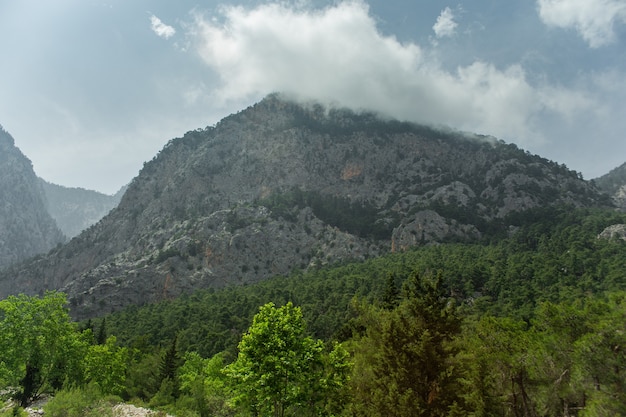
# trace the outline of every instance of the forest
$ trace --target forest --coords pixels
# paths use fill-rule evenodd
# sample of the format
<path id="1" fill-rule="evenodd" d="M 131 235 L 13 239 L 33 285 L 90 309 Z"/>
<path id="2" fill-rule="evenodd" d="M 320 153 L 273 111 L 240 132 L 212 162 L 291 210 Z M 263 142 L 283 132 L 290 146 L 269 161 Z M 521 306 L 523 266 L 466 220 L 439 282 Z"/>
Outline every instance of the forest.
<path id="1" fill-rule="evenodd" d="M 626 242 L 619 239 L 599 239 L 598 234 L 609 225 L 626 223 L 626 214 L 613 211 L 561 207 L 528 211 L 506 220 L 511 224 L 507 235 L 474 243 L 450 243 L 425 246 L 359 263 L 338 265 L 273 278 L 257 284 L 200 291 L 174 299 L 127 309 L 104 317 L 83 322 L 72 322 L 64 293 L 50 292 L 40 297 L 12 296 L 0 302 L 0 382 L 2 401 L 8 401 L 1 415 L 22 415 L 29 402 L 43 395 L 53 396 L 45 407 L 46 417 L 112 415 L 111 404 L 124 401 L 178 416 L 525 416 L 593 416 L 626 415 Z"/>

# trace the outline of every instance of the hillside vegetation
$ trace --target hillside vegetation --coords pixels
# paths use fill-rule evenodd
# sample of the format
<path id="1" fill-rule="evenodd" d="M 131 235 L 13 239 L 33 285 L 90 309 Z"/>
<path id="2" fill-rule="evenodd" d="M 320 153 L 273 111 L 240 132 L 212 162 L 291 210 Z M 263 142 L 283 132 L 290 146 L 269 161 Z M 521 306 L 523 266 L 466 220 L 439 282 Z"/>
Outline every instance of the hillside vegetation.
<path id="1" fill-rule="evenodd" d="M 598 237 L 607 226 L 626 223 L 626 215 L 613 211 L 557 207 L 532 210 L 509 221 L 516 227 L 510 236 L 481 243 L 454 243 L 431 245 L 358 263 L 326 267 L 267 280 L 251 285 L 198 291 L 176 299 L 126 310 L 75 325 L 70 322 L 62 295 L 51 293 L 42 299 L 23 297 L 1 301 L 1 380 L 5 386 L 22 386 L 15 396 L 25 400 L 42 392 L 56 392 L 59 399 L 82 398 L 89 393 L 94 404 L 107 395 L 160 409 L 179 416 L 314 416 L 577 416 L 622 415 L 626 412 L 624 347 L 626 343 L 626 241 Z"/>

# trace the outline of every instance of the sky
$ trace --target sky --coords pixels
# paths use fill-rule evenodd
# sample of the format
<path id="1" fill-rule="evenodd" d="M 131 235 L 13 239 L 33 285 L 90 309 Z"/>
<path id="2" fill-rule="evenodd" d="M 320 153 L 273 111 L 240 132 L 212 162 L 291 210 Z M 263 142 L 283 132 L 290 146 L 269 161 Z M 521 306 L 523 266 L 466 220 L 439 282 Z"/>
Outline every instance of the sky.
<path id="1" fill-rule="evenodd" d="M 193 0 L 0 0 L 0 125 L 14 137 L 16 144 L 31 161 L 37 174 L 48 181 L 70 187 L 80 187 L 112 194 L 136 176 L 146 160 L 151 160 L 168 141 L 189 131 L 212 125 L 224 117 L 250 106 L 271 92 L 284 92 L 297 99 L 378 112 L 387 117 L 493 136 L 565 165 L 591 180 L 626 162 L 626 0 L 615 0 L 368 0 L 197 1 Z"/>

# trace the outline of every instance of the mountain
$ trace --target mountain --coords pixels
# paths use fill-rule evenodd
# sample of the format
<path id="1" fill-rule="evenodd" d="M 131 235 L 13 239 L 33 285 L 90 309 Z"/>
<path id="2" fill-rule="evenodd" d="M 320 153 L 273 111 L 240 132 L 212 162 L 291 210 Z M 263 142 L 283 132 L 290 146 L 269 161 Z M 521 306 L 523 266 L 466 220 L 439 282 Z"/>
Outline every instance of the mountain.
<path id="1" fill-rule="evenodd" d="M 616 206 L 618 206 L 621 210 L 626 211 L 626 162 L 603 176 L 596 179 L 594 181 L 600 189 L 611 196 Z"/>
<path id="2" fill-rule="evenodd" d="M 83 318 L 104 314 L 131 304 L 142 304 L 172 297 L 201 288 L 252 283 L 297 269 L 311 269 L 327 264 L 367 258 L 420 245 L 449 241 L 471 241 L 513 232 L 528 209 L 566 204 L 582 208 L 611 204 L 605 195 L 568 168 L 489 137 L 434 130 L 428 127 L 381 118 L 374 114 L 293 102 L 272 94 L 257 104 L 222 120 L 216 126 L 192 131 L 169 142 L 154 159 L 148 162 L 129 186 L 119 205 L 99 222 L 49 254 L 14 267 L 0 276 L 0 297 L 19 292 L 36 294 L 50 288 L 68 293 L 74 317 Z"/>
<path id="3" fill-rule="evenodd" d="M 119 204 L 126 187 L 121 188 L 115 195 L 109 195 L 81 188 L 72 188 L 50 183 L 40 178 L 41 184 L 46 196 L 48 211 L 64 234 L 70 239 L 97 222 L 115 207 Z"/>
<path id="4" fill-rule="evenodd" d="M 58 244 L 65 241 L 64 235 L 58 228 L 54 220 L 47 211 L 45 194 L 33 169 L 31 162 L 15 145 L 14 138 L 0 126 L 0 269 L 34 255 L 46 252 Z"/>

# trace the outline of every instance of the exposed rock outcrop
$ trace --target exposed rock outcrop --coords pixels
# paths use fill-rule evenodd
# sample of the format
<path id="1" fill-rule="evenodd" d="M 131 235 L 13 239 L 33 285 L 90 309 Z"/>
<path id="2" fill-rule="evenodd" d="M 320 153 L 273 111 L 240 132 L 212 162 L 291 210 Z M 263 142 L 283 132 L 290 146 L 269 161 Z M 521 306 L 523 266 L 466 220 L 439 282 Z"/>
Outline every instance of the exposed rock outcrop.
<path id="1" fill-rule="evenodd" d="M 598 236 L 599 239 L 616 240 L 622 240 L 626 241 L 626 224 L 616 224 L 608 227 L 603 230 Z"/>

